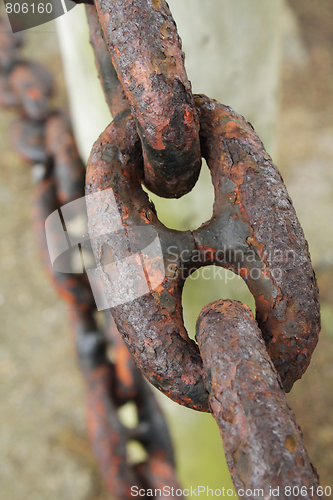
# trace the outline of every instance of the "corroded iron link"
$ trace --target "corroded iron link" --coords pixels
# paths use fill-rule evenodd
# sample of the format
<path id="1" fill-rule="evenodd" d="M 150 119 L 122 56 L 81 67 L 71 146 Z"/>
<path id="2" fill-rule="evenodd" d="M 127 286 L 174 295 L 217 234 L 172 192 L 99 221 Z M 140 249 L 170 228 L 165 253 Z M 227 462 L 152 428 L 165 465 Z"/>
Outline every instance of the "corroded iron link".
<path id="1" fill-rule="evenodd" d="M 319 311 L 318 292 L 304 236 L 280 175 L 251 126 L 229 108 L 202 96 L 196 98 L 202 125 L 202 151 L 210 169 L 215 190 L 215 200 L 212 219 L 193 232 L 179 232 L 170 230 L 160 223 L 148 198 L 141 188 L 142 162 L 140 158 L 140 148 L 131 116 L 120 115 L 106 130 L 95 144 L 88 164 L 86 185 L 87 195 L 110 187 L 105 196 L 110 196 L 109 211 L 114 196 L 126 233 L 135 239 L 134 227 L 150 227 L 157 231 L 162 247 L 164 257 L 165 277 L 159 287 L 142 296 L 138 288 L 137 300 L 115 307 L 112 311 L 119 330 L 142 371 L 153 384 L 177 402 L 201 410 L 207 407 L 207 398 L 202 379 L 201 360 L 195 344 L 187 337 L 182 318 L 181 296 L 183 284 L 189 273 L 202 266 L 213 264 L 229 269 L 239 274 L 247 284 L 256 301 L 258 323 L 261 328 L 270 354 L 286 390 L 290 390 L 294 382 L 301 377 L 308 365 L 317 342 L 319 330 Z M 118 227 L 106 227 L 100 207 L 89 207 L 90 231 L 96 260 L 102 269 L 107 263 L 103 257 L 109 248 L 116 258 L 129 244 L 129 239 L 120 240 L 111 248 L 103 234 L 115 232 Z M 157 262 L 150 262 L 148 266 L 160 272 Z M 274 260 L 275 251 L 281 256 L 277 264 Z M 112 278 L 107 292 L 112 294 Z M 142 329 L 143 317 L 146 325 Z M 107 271 L 103 275 L 107 280 Z"/>
<path id="2" fill-rule="evenodd" d="M 181 49 L 181 44 L 173 18 L 165 1 L 136 0 L 129 2 L 122 0 L 96 0 L 96 8 L 107 46 L 112 56 L 113 63 L 130 105 L 142 144 L 144 161 L 144 183 L 150 190 L 163 197 L 179 197 L 190 191 L 198 179 L 201 163 L 199 136 L 199 123 L 191 90 L 184 66 L 184 55 Z"/>
<path id="3" fill-rule="evenodd" d="M 181 232 L 167 229 L 158 219 L 155 210 L 141 186 L 143 167 L 140 142 L 137 136 L 134 119 L 129 111 L 121 113 L 96 141 L 87 168 L 86 195 L 104 192 L 103 204 L 88 203 L 89 230 L 96 261 L 104 281 L 106 295 L 110 304 L 114 300 L 113 273 L 112 265 L 124 256 L 135 240 L 140 248 L 140 239 L 148 227 L 157 232 L 163 253 L 163 265 L 158 256 L 151 259 L 148 253 L 144 258 L 150 281 L 160 282 L 159 286 L 150 288 L 149 293 L 141 294 L 142 283 L 138 282 L 137 298 L 111 308 L 119 331 L 140 369 L 154 386 L 180 404 L 203 411 L 212 410 L 222 429 L 221 416 L 213 406 L 207 364 L 203 366 L 197 345 L 188 338 L 182 319 L 181 294 L 185 279 L 198 267 L 213 264 L 232 270 L 243 278 L 256 300 L 257 316 L 263 340 L 258 340 L 258 328 L 252 319 L 258 355 L 267 368 L 256 374 L 258 383 L 266 387 L 259 399 L 262 406 L 279 408 L 278 423 L 289 418 L 291 428 L 281 427 L 277 436 L 264 446 L 268 435 L 278 424 L 273 420 L 270 426 L 258 426 L 255 434 L 244 438 L 244 456 L 238 457 L 236 444 L 243 440 L 243 427 L 234 425 L 234 442 L 230 436 L 228 452 L 234 458 L 228 462 L 236 487 L 257 484 L 257 465 L 267 462 L 267 477 L 274 479 L 274 474 L 280 476 L 276 484 L 290 486 L 290 480 L 282 461 L 286 456 L 296 475 L 295 484 L 300 485 L 304 475 L 308 473 L 307 485 L 317 486 L 318 478 L 308 459 L 299 430 L 287 405 L 280 379 L 287 391 L 304 372 L 310 361 L 319 334 L 319 313 L 318 292 L 304 236 L 280 175 L 251 126 L 231 109 L 203 96 L 196 96 L 197 109 L 201 124 L 201 149 L 210 169 L 215 192 L 215 200 L 212 219 L 195 231 Z M 111 238 L 118 229 L 119 222 L 113 227 L 115 203 L 126 237 Z M 244 342 L 239 345 L 236 364 L 249 355 Z M 217 323 L 228 315 L 221 313 L 221 318 L 214 316 L 219 332 L 225 323 Z M 275 388 L 275 396 L 267 387 L 266 373 Z M 240 403 L 244 411 L 247 406 L 246 389 Z M 277 449 L 281 460 L 276 471 L 275 454 Z M 266 487 L 270 480 L 263 477 L 260 484 Z M 283 256 L 274 262 L 275 249 Z M 257 415 L 250 410 L 249 421 Z M 269 354 L 262 348 L 265 339 Z M 229 318 L 222 339 L 227 335 Z M 258 415 L 266 412 L 258 406 Z M 158 280 L 163 267 L 166 273 Z M 273 369 L 272 360 L 279 374 Z"/>
<path id="4" fill-rule="evenodd" d="M 193 232 L 197 248 L 202 256 L 202 263 L 219 265 L 235 272 L 244 279 L 256 302 L 256 319 L 261 330 L 270 356 L 280 376 L 286 392 L 290 391 L 293 385 L 304 373 L 310 362 L 312 354 L 317 344 L 320 327 L 319 294 L 306 240 L 292 203 L 280 174 L 251 125 L 231 109 L 203 96 L 197 96 L 196 101 L 201 124 L 200 134 L 203 155 L 210 169 L 215 192 L 215 199 L 212 219 Z"/>
<path id="5" fill-rule="evenodd" d="M 268 354 L 260 331 L 249 309 L 241 303 L 222 299 L 205 307 L 200 314 L 197 323 L 197 338 L 206 375 L 210 406 L 222 437 L 228 466 L 237 491 L 244 490 L 244 499 L 270 498 L 269 491 L 279 491 L 278 500 L 288 500 L 290 496 L 284 486 L 289 486 L 291 491 L 300 493 L 291 495 L 293 499 L 318 499 L 323 497 L 316 494 L 319 483 L 317 474 L 310 461 L 304 445 L 300 429 L 288 404 L 279 378 Z M 258 495 L 253 492 L 264 492 Z"/>
<path id="6" fill-rule="evenodd" d="M 174 280 L 174 272 L 172 267 L 170 278 L 166 277 L 160 288 L 142 296 L 139 289 L 136 300 L 120 305 L 112 310 L 117 326 L 128 348 L 136 360 L 137 365 L 151 383 L 176 402 L 200 410 L 208 411 L 208 394 L 203 382 L 201 360 L 196 343 L 188 338 L 182 319 L 181 294 L 183 280 L 179 277 Z M 122 222 L 128 234 L 131 234 L 131 227 L 151 227 L 158 232 L 159 237 L 165 246 L 165 259 L 167 248 L 176 245 L 178 250 L 194 250 L 194 240 L 189 232 L 179 235 L 178 231 L 170 231 L 159 222 L 146 194 L 141 188 L 142 163 L 141 148 L 133 118 L 125 113 L 117 117 L 96 142 L 88 162 L 86 182 L 86 194 L 90 195 L 105 190 L 105 204 L 111 212 L 113 205 L 113 197 L 115 197 Z M 107 279 L 108 253 L 115 256 L 115 260 L 120 259 L 129 246 L 129 240 L 117 238 L 110 243 L 108 236 L 103 235 L 117 231 L 118 227 L 105 227 L 105 217 L 107 213 L 100 205 L 97 197 L 96 202 L 88 205 L 89 232 L 97 265 L 103 268 Z M 160 272 L 159 261 L 151 262 L 151 268 L 156 269 L 157 279 Z M 114 287 L 111 280 L 107 298 L 112 300 Z"/>
<path id="7" fill-rule="evenodd" d="M 13 34 L 9 23 L 7 19 L 1 17 L 0 22 L 0 71 L 6 75 L 8 74 L 16 62 L 17 60 L 17 49 L 22 45 L 24 38 L 22 33 Z"/>
<path id="8" fill-rule="evenodd" d="M 70 317 L 80 364 L 87 385 L 87 410 L 89 434 L 106 486 L 115 499 L 127 500 L 131 498 L 131 487 L 135 485 L 147 488 L 179 487 L 176 478 L 172 444 L 163 414 L 151 390 L 135 365 L 108 312 L 104 327 L 98 326 L 95 315 L 96 307 L 87 275 L 60 272 L 51 264 L 49 248 L 59 240 L 67 229 L 62 212 L 62 226 L 59 231 L 58 218 L 48 219 L 48 238 L 45 232 L 45 221 L 51 214 L 55 214 L 63 206 L 80 199 L 84 196 L 85 168 L 79 156 L 68 119 L 64 114 L 50 110 L 48 98 L 53 87 L 49 72 L 35 63 L 16 60 L 16 50 L 18 37 L 5 30 L 7 25 L 1 19 L 0 45 L 6 49 L 0 55 L 0 97 L 2 106 L 15 107 L 22 115 L 12 126 L 13 143 L 16 149 L 25 160 L 35 164 L 32 171 L 36 182 L 33 210 L 33 222 L 43 263 L 59 294 L 70 306 Z M 131 429 L 122 424 L 118 414 L 119 408 L 129 402 L 133 403 L 138 421 L 137 426 Z M 127 446 L 132 440 L 141 443 L 147 455 L 147 460 L 135 465 L 129 464 Z M 113 109 L 121 112 L 121 102 L 127 102 L 120 91 L 120 98 L 114 101 Z M 111 347 L 113 355 L 111 361 L 107 353 Z M 110 74 L 110 68 L 105 70 L 106 79 Z M 104 52 L 111 59 L 105 47 Z M 79 215 L 73 211 L 73 217 Z"/>
<path id="9" fill-rule="evenodd" d="M 219 426 L 224 443 L 228 464 L 236 489 L 265 489 L 265 498 L 270 498 L 269 488 L 289 486 L 307 486 L 307 498 L 321 498 L 308 492 L 318 487 L 318 477 L 308 458 L 299 429 L 284 395 L 305 372 L 318 339 L 320 324 L 318 290 L 304 235 L 281 177 L 251 125 L 230 108 L 204 96 L 193 96 L 184 68 L 184 58 L 174 21 L 165 1 L 135 0 L 96 0 L 97 18 L 94 7 L 87 7 L 91 38 L 101 82 L 114 119 L 94 144 L 87 168 L 86 187 L 90 240 L 116 327 L 108 316 L 104 329 L 97 327 L 91 292 L 85 277 L 59 275 L 47 264 L 60 293 L 73 307 L 71 316 L 80 362 L 87 383 L 89 432 L 107 487 L 120 499 L 129 500 L 131 485 L 154 488 L 176 485 L 173 456 L 169 435 L 155 399 L 140 375 L 139 369 L 155 387 L 178 403 L 200 411 L 211 411 Z M 36 93 L 31 92 L 34 81 L 30 65 L 9 60 L 18 43 L 6 44 L 1 37 L 0 42 L 5 48 L 1 62 L 0 99 L 6 105 L 19 106 L 24 116 L 15 126 L 17 148 L 26 159 L 43 162 L 44 169 L 38 180 L 35 219 L 40 245 L 46 256 L 46 240 L 42 230 L 46 215 L 81 195 L 83 170 L 66 120 L 57 113 L 47 114 L 45 104 L 50 91 L 46 75 Z M 185 279 L 197 269 L 211 264 L 229 269 L 244 279 L 256 302 L 256 322 L 245 305 L 229 301 L 219 301 L 204 308 L 197 322 L 197 344 L 188 337 L 183 321 L 181 298 Z M 212 218 L 195 231 L 180 232 L 168 229 L 159 220 L 142 184 L 163 197 L 179 197 L 191 190 L 198 177 L 201 163 L 200 150 L 210 169 L 215 195 Z M 133 467 L 126 460 L 126 445 L 133 438 L 142 444 L 148 455 L 146 462 Z M 137 409 L 138 426 L 127 430 L 118 419 L 117 409 L 131 400 Z M 131 258 L 132 274 L 116 272 L 117 264 Z M 149 250 L 157 240 L 161 252 L 151 255 Z M 114 360 L 107 355 L 107 344 L 112 346 Z M 100 23 L 112 61 L 101 38 Z M 136 368 L 124 344 L 135 358 Z M 250 494 L 241 498 L 255 499 Z"/>

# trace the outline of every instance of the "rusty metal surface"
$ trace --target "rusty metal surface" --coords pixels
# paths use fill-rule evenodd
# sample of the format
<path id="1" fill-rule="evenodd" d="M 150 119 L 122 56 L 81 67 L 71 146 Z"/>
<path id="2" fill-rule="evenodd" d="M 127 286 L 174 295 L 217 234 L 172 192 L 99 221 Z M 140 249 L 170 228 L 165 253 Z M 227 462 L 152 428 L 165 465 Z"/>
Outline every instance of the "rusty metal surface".
<path id="1" fill-rule="evenodd" d="M 135 0 L 131 2 L 116 0 L 97 0 L 96 5 L 99 20 L 120 81 L 133 112 L 143 147 L 145 166 L 144 182 L 149 189 L 162 197 L 179 197 L 191 190 L 196 182 L 200 171 L 201 161 L 199 138 L 198 134 L 199 126 L 190 85 L 184 67 L 184 55 L 181 49 L 181 44 L 173 18 L 165 1 L 150 2 L 146 0 Z"/>
<path id="2" fill-rule="evenodd" d="M 218 425 L 223 440 L 228 466 L 237 491 L 242 490 L 246 493 L 240 497 L 250 500 L 272 497 L 272 490 L 279 491 L 277 497 L 281 500 L 292 499 L 318 499 L 323 497 L 317 494 L 318 476 L 310 461 L 304 446 L 301 432 L 287 403 L 280 379 L 273 365 L 262 338 L 262 334 L 249 309 L 241 303 L 227 300 L 220 300 L 205 307 L 201 312 L 197 321 L 197 331 L 196 335 L 203 361 L 212 413 Z M 299 494 L 288 494 L 289 489 L 285 490 L 286 485 Z M 263 490 L 262 494 L 253 494 L 259 490 Z"/>
<path id="3" fill-rule="evenodd" d="M 239 274 L 247 284 L 256 301 L 256 319 L 265 339 L 268 351 L 281 378 L 286 391 L 290 391 L 294 382 L 302 376 L 310 362 L 312 353 L 317 343 L 320 327 L 318 288 L 310 259 L 307 242 L 280 174 L 252 127 L 239 115 L 229 108 L 200 95 L 196 100 L 200 117 L 202 150 L 210 169 L 215 190 L 215 200 L 212 219 L 193 234 L 204 261 L 223 266 Z"/>

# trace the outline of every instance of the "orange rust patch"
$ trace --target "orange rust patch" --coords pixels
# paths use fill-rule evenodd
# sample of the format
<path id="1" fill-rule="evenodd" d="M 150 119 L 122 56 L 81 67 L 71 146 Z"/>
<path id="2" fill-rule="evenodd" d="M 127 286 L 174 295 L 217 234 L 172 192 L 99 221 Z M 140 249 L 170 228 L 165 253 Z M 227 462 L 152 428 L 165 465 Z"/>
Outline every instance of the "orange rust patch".
<path id="1" fill-rule="evenodd" d="M 127 388 L 133 386 L 134 382 L 132 375 L 131 369 L 129 368 L 129 364 L 131 360 L 130 354 L 125 346 L 121 348 L 116 350 L 116 366 L 115 366 L 118 377 Z"/>

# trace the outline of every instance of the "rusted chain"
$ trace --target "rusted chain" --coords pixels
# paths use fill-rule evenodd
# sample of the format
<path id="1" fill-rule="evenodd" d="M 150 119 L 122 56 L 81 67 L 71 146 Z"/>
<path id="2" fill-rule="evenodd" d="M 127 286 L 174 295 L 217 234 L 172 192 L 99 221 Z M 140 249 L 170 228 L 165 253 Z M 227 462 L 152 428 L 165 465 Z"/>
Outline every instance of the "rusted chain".
<path id="1" fill-rule="evenodd" d="M 281 382 L 288 391 L 308 366 L 319 332 L 318 291 L 304 236 L 280 175 L 251 126 L 231 109 L 203 96 L 193 98 L 183 65 L 183 57 L 174 23 L 165 2 L 96 0 L 99 18 L 119 79 L 101 41 L 93 7 L 89 9 L 91 38 L 101 79 L 109 106 L 117 116 L 95 144 L 89 160 L 86 189 L 91 241 L 107 298 L 119 331 L 141 370 L 156 387 L 179 403 L 203 411 L 212 411 L 220 428 L 225 444 L 228 463 L 236 488 L 267 488 L 277 486 L 306 486 L 307 493 L 296 498 L 317 498 L 318 477 L 307 456 L 298 427 L 286 402 Z M 149 470 L 155 437 L 148 444 L 142 427 L 124 434 L 113 409 L 122 402 L 122 393 L 134 388 L 127 384 L 128 371 L 113 399 L 108 399 L 118 372 L 124 369 L 106 361 L 104 339 L 95 334 L 93 344 L 86 340 L 95 329 L 92 319 L 88 321 L 89 309 L 75 308 L 74 326 L 84 340 L 78 346 L 88 385 L 92 411 L 90 432 L 106 479 L 121 499 L 127 497 L 129 483 L 135 479 L 145 487 L 152 474 L 155 486 L 173 478 L 173 466 L 165 444 L 164 467 L 158 462 Z M 199 319 L 197 336 L 199 347 L 188 338 L 182 319 L 181 296 L 184 281 L 195 269 L 210 264 L 228 268 L 242 276 L 256 300 L 258 327 L 245 306 L 226 301 L 206 306 Z M 153 206 L 140 186 L 142 182 L 163 197 L 180 196 L 193 187 L 200 167 L 197 116 L 200 120 L 200 147 L 210 169 L 215 190 L 213 218 L 195 231 L 178 232 L 169 230 L 159 222 Z M 126 464 L 123 442 L 125 434 L 144 443 L 150 456 L 145 465 L 133 469 Z M 193 161 L 194 171 L 178 168 L 182 155 Z M 149 416 L 150 403 L 139 402 L 141 394 L 134 401 Z M 111 448 L 122 459 L 115 463 L 111 461 Z M 56 192 L 57 187 L 54 176 L 48 188 Z M 166 170 L 164 160 L 170 158 L 174 163 Z M 8 98 L 6 82 L 2 82 L 3 95 Z M 91 345 L 94 355 L 86 355 Z M 258 498 L 249 493 L 242 498 Z M 102 432 L 96 432 L 96 421 Z M 265 499 L 273 495 L 265 491 Z M 56 182 L 63 183 L 61 174 Z M 155 420 L 149 420 L 153 430 Z"/>
<path id="2" fill-rule="evenodd" d="M 205 307 L 201 312 L 198 319 L 196 336 L 202 356 L 210 395 L 210 406 L 221 433 L 229 469 L 237 491 L 244 490 L 243 499 L 271 498 L 270 491 L 280 492 L 277 497 L 281 500 L 287 500 L 291 496 L 285 488 L 287 484 L 293 492 L 293 499 L 317 499 L 322 497 L 317 495 L 318 477 L 311 464 L 303 443 L 302 434 L 288 405 L 280 381 L 265 347 L 262 335 L 249 309 L 241 303 L 222 299 Z M 255 491 L 263 493 L 256 496 Z"/>
<path id="3" fill-rule="evenodd" d="M 52 87 L 52 80 L 49 72 L 39 65 L 16 59 L 17 38 L 8 31 L 0 33 L 0 41 L 7 51 L 0 59 L 6 61 L 0 75 L 2 105 L 16 107 L 22 116 L 12 126 L 13 142 L 17 150 L 25 160 L 36 164 L 33 169 L 36 185 L 33 210 L 33 222 L 43 263 L 59 294 L 70 306 L 70 318 L 80 364 L 87 387 L 87 415 L 89 435 L 106 486 L 115 499 L 127 500 L 131 499 L 131 489 L 133 485 L 162 490 L 164 486 L 178 488 L 171 440 L 163 414 L 151 390 L 134 364 L 108 312 L 104 328 L 98 326 L 95 316 L 96 308 L 87 274 L 73 274 L 71 259 L 75 254 L 79 255 L 79 247 L 75 245 L 62 255 L 63 259 L 52 264 L 50 258 L 50 247 L 55 246 L 66 234 L 71 243 L 75 240 L 67 227 L 78 216 L 84 219 L 86 213 L 75 209 L 75 202 L 83 200 L 85 172 L 84 166 L 79 156 L 68 119 L 63 113 L 50 110 L 48 98 Z M 118 415 L 118 408 L 131 401 L 137 414 L 138 425 L 132 430 L 122 424 Z M 133 440 L 141 443 L 147 455 L 147 460 L 132 466 L 128 460 L 127 445 Z M 110 346 L 113 351 L 112 362 L 107 353 Z M 74 211 L 68 209 L 74 201 Z M 48 231 L 46 236 L 45 228 L 46 220 Z"/>
<path id="4" fill-rule="evenodd" d="M 287 404 L 281 383 L 288 392 L 306 370 L 317 342 L 320 325 L 318 291 L 304 235 L 281 177 L 251 125 L 231 109 L 203 96 L 195 96 L 195 103 L 200 122 L 201 151 L 210 169 L 215 192 L 215 200 L 212 219 L 195 231 L 180 232 L 167 229 L 158 219 L 153 206 L 141 187 L 145 177 L 143 146 L 137 135 L 135 113 L 125 108 L 96 141 L 88 163 L 86 186 L 90 238 L 107 298 L 118 328 L 138 367 L 157 388 L 180 404 L 203 411 L 212 411 L 222 433 L 230 471 L 236 487 L 254 490 L 258 487 L 266 489 L 265 498 L 272 498 L 268 486 L 306 486 L 307 498 L 317 498 L 318 477 L 308 458 L 299 429 Z M 255 298 L 259 328 L 243 306 L 227 303 L 207 306 L 200 317 L 203 330 L 198 333 L 199 347 L 188 338 L 182 319 L 181 293 L 186 278 L 198 268 L 211 264 L 230 269 L 242 277 Z M 237 373 L 237 365 L 245 378 L 234 383 L 243 384 L 242 391 L 228 386 L 228 373 Z M 157 235 L 162 254 L 151 255 L 147 249 Z M 237 348 L 235 353 L 225 352 L 226 362 L 219 352 L 223 345 Z M 242 340 L 244 320 L 250 331 Z M 135 254 L 127 270 L 122 263 Z M 252 364 L 247 362 L 250 352 L 256 353 Z M 255 391 L 251 377 L 253 373 L 258 383 Z M 211 381 L 211 370 L 215 370 L 213 387 Z M 96 6 L 102 25 L 105 20 Z M 121 58 L 132 57 L 123 50 Z M 223 422 L 230 417 L 232 422 L 229 426 Z M 229 393 L 232 400 L 224 401 Z M 236 397 L 238 406 L 232 406 Z M 292 468 L 292 481 L 288 467 Z M 246 498 L 257 498 L 249 494 Z"/>
<path id="5" fill-rule="evenodd" d="M 215 192 L 215 200 L 212 219 L 196 231 L 179 233 L 168 229 L 159 222 L 153 208 L 141 187 L 142 163 L 139 158 L 140 150 L 132 119 L 123 116 L 109 126 L 96 143 L 88 164 L 86 189 L 89 194 L 108 188 L 109 212 L 118 209 L 126 234 L 136 239 L 135 228 L 153 228 L 158 234 L 162 247 L 166 274 L 159 287 L 140 297 L 139 288 L 134 294 L 137 300 L 112 308 L 119 329 L 132 353 L 135 354 L 138 365 L 150 381 L 169 396 L 182 404 L 200 409 L 207 405 L 204 386 L 198 382 L 202 378 L 201 364 L 196 345 L 188 338 L 182 321 L 181 296 L 183 284 L 189 273 L 204 265 L 213 264 L 230 269 L 239 274 L 247 284 L 256 301 L 258 323 L 262 330 L 270 354 L 287 391 L 304 372 L 310 361 L 319 334 L 319 313 L 318 292 L 304 236 L 281 178 L 252 128 L 238 115 L 230 109 L 202 96 L 197 98 L 198 110 L 202 125 L 202 150 L 211 171 Z M 107 225 L 97 201 L 95 205 L 89 205 L 90 231 L 96 259 L 105 280 L 109 282 L 106 291 L 110 304 L 114 303 L 112 278 L 107 276 L 107 251 L 111 252 L 115 261 L 121 259 L 130 244 L 129 237 L 111 240 L 110 234 L 119 230 L 118 225 Z M 161 273 L 161 266 L 149 261 L 148 266 Z M 146 325 L 142 328 L 143 317 Z"/>
<path id="6" fill-rule="evenodd" d="M 273 335 L 266 338 L 269 351 L 288 388 L 302 374 L 309 362 L 319 331 L 319 315 L 317 291 L 304 238 L 296 243 L 295 234 L 298 226 L 298 238 L 303 236 L 281 179 L 251 127 L 229 109 L 200 95 L 197 99 L 199 115 L 203 117 L 203 151 L 211 151 L 212 156 L 207 156 L 216 192 L 213 219 L 193 233 L 168 230 L 159 222 L 147 197 L 140 185 L 141 160 L 134 120 L 126 114 L 116 119 L 99 138 L 90 157 L 86 187 L 91 241 L 110 305 L 116 302 L 115 289 L 124 287 L 126 283 L 114 282 L 114 265 L 125 258 L 135 241 L 139 252 L 145 253 L 139 242 L 148 226 L 156 231 L 162 246 L 166 275 L 159 286 L 144 294 L 140 292 L 143 283 L 139 281 L 135 300 L 111 307 L 118 329 L 141 370 L 151 383 L 178 403 L 204 412 L 213 407 L 208 405 L 207 382 L 207 367 L 202 368 L 202 361 L 197 347 L 187 336 L 181 313 L 181 290 L 186 277 L 200 266 L 213 263 L 233 270 L 243 277 L 256 299 L 258 322 L 262 317 L 275 326 L 269 330 Z M 268 384 L 259 403 L 263 406 L 279 408 L 279 412 L 269 426 L 258 425 L 257 431 L 244 437 L 245 457 L 240 457 L 240 469 L 229 460 L 229 466 L 236 488 L 269 485 L 318 485 L 318 478 L 308 458 L 293 416 L 287 405 L 279 377 L 269 361 L 270 376 L 279 395 L 274 397 L 265 376 L 268 372 L 259 369 L 258 384 Z M 264 252 L 276 248 L 276 227 L 272 222 L 280 221 L 283 215 L 293 222 L 293 233 L 284 233 L 284 251 L 294 251 L 292 259 L 279 262 L 280 276 Z M 247 219 L 248 201 L 242 194 L 244 179 L 241 168 L 245 169 L 250 189 L 259 196 L 260 188 L 275 212 L 273 218 L 260 211 L 260 219 Z M 143 255 L 150 283 L 157 279 L 163 267 L 158 259 Z M 292 283 L 288 283 L 289 268 L 303 280 L 302 289 L 290 294 Z M 211 128 L 205 120 L 213 109 L 220 119 L 210 122 L 225 130 L 211 136 Z M 227 454 L 237 453 L 231 437 L 224 436 Z M 292 464 L 292 482 L 286 468 L 279 470 L 286 453 L 290 457 L 286 464 Z M 111 222 L 117 219 L 111 214 L 118 210 L 124 229 L 123 233 Z M 284 417 L 291 421 L 292 433 L 287 424 L 276 434 L 275 429 Z M 267 462 L 266 475 L 257 479 L 256 467 Z M 235 140 L 235 133 L 238 139 L 232 162 L 228 141 Z M 242 427 L 234 426 L 235 442 L 243 437 Z M 257 466 L 246 467 L 248 476 L 244 476 L 241 468 L 245 459 Z M 248 351 L 238 348 L 237 354 L 239 362 L 248 356 Z M 247 409 L 246 393 L 251 400 L 252 393 L 245 390 L 240 405 Z M 264 357 L 262 343 L 256 346 L 266 363 L 269 358 L 267 352 Z M 269 184 L 265 175 L 275 181 L 275 191 L 268 190 Z M 283 314 L 274 305 L 274 301 L 287 305 Z M 257 188 L 251 179 L 251 167 L 254 174 L 259 176 Z M 223 146 L 217 154 L 215 137 L 222 142 Z M 260 405 L 251 418 L 266 412 Z M 305 355 L 298 358 L 296 349 L 290 348 L 289 342 Z M 270 342 L 277 343 L 281 350 L 270 349 Z M 278 467 L 274 457 L 278 448 L 280 459 Z M 287 447 L 293 446 L 296 439 L 297 455 Z M 309 305 L 307 311 L 300 310 L 301 303 Z M 305 279 L 301 276 L 307 265 L 309 270 Z M 139 275 L 140 267 L 139 263 L 132 272 Z M 272 239 L 263 241 L 261 235 L 270 235 Z M 307 498 L 321 498 L 316 493 L 311 497 L 309 492 Z M 220 332 L 225 323 L 219 323 L 217 328 Z M 269 232 L 264 231 L 265 224 L 271 228 Z M 103 192 L 103 203 L 97 194 Z M 223 386 L 215 388 L 223 394 Z M 281 357 L 283 346 L 287 354 Z M 218 258 L 217 253 L 220 249 L 223 253 Z M 221 313 L 221 321 L 227 316 Z M 305 332 L 303 339 L 299 332 Z M 220 373 L 221 381 L 225 372 Z M 309 478 L 302 483 L 305 475 Z"/>

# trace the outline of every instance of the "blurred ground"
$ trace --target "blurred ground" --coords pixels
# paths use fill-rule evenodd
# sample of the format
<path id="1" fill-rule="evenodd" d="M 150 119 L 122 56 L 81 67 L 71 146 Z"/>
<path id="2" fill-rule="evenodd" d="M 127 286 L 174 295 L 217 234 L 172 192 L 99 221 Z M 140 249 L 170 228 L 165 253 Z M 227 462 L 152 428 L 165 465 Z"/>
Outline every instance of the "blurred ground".
<path id="1" fill-rule="evenodd" d="M 85 434 L 84 403 L 84 388 L 77 368 L 66 316 L 66 307 L 59 299 L 45 277 L 38 258 L 30 223 L 30 205 L 32 194 L 30 171 L 10 148 L 8 127 L 15 114 L 1 112 L 0 129 L 0 222 L 1 226 L 0 255 L 0 374 L 0 479 L 2 500 L 54 500 L 60 497 L 69 500 L 103 500 L 107 498 L 99 479 Z M 331 219 L 333 211 L 333 6 L 332 0 L 289 0 L 299 22 L 300 36 L 297 46 L 286 42 L 283 72 L 282 105 L 279 127 L 279 165 L 309 242 L 321 293 L 323 328 L 320 341 L 309 369 L 288 398 L 303 431 L 309 454 L 321 477 L 321 485 L 333 487 L 333 395 L 331 390 L 333 379 L 333 235 Z M 209 416 L 203 416 L 205 429 L 198 428 L 197 413 L 175 409 L 169 413 L 175 439 L 181 479 L 184 485 L 204 483 L 212 487 L 229 486 L 219 472 L 223 462 L 219 437 Z M 56 78 L 57 104 L 65 102 L 61 65 L 54 26 L 50 24 L 28 31 L 29 44 L 24 49 L 26 55 L 47 64 Z"/>

